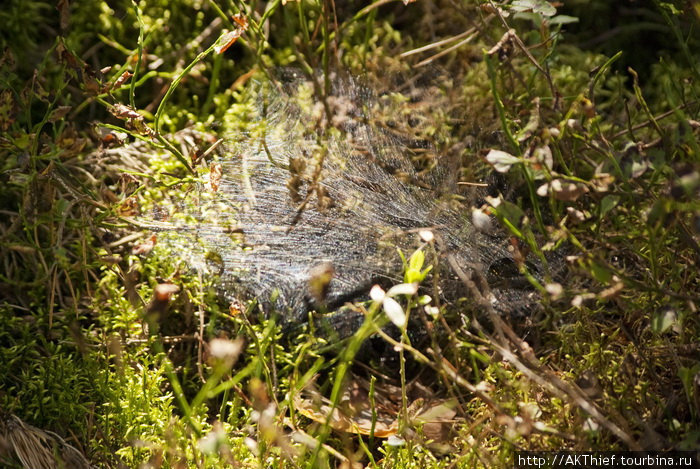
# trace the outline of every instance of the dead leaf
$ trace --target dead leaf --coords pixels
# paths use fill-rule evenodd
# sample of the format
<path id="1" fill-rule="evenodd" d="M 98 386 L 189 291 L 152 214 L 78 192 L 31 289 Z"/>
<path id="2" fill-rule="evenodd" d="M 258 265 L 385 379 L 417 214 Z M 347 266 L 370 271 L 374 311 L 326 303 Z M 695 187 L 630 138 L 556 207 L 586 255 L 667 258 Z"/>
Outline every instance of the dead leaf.
<path id="1" fill-rule="evenodd" d="M 146 255 L 150 253 L 154 247 L 157 241 L 157 237 L 154 233 L 145 241 L 135 246 L 132 250 L 132 255 Z"/>
<path id="2" fill-rule="evenodd" d="M 338 404 L 331 414 L 331 402 L 321 395 L 313 384 L 308 386 L 294 399 L 296 409 L 304 416 L 316 422 L 325 424 L 330 414 L 330 427 L 337 431 L 365 435 L 371 435 L 374 415 L 374 437 L 387 438 L 397 435 L 399 415 L 401 411 L 401 389 L 386 383 L 374 386 L 374 410 L 372 407 L 369 392 L 369 383 L 365 380 L 353 375 L 345 384 L 345 389 Z M 414 425 L 422 427 L 424 436 L 435 441 L 444 442 L 453 427 L 456 416 L 456 401 L 435 398 L 428 389 L 421 389 L 422 397 L 416 397 L 415 392 L 411 393 L 414 397 L 408 408 L 409 420 Z"/>
<path id="3" fill-rule="evenodd" d="M 239 25 L 239 26 L 243 31 L 247 30 L 249 25 L 248 20 L 246 16 L 240 13 L 233 15 L 232 19 L 235 23 Z"/>
<path id="4" fill-rule="evenodd" d="M 600 299 L 609 299 L 617 296 L 624 288 L 624 282 L 618 281 L 610 287 L 603 290 L 599 294 Z"/>
<path id="5" fill-rule="evenodd" d="M 143 117 L 133 108 L 127 105 L 117 103 L 112 106 L 109 110 L 115 117 L 122 119 L 142 119 Z"/>
<path id="6" fill-rule="evenodd" d="M 125 72 L 121 74 L 119 78 L 115 81 L 111 88 L 113 90 L 115 90 L 119 88 L 129 79 L 134 75 L 129 71 L 125 71 Z"/>
<path id="7" fill-rule="evenodd" d="M 331 282 L 335 274 L 335 269 L 332 263 L 328 262 L 323 262 L 312 267 L 309 273 L 308 287 L 311 294 L 318 303 L 323 303 L 329 291 L 330 282 Z"/>
<path id="8" fill-rule="evenodd" d="M 65 31 L 68 29 L 69 25 L 70 11 L 69 0 L 58 0 L 56 4 L 56 8 L 59 13 L 59 23 L 61 31 Z"/>
<path id="9" fill-rule="evenodd" d="M 217 192 L 220 186 L 222 175 L 222 168 L 221 164 L 217 163 L 211 163 L 210 168 L 209 183 L 213 192 Z"/>
<path id="10" fill-rule="evenodd" d="M 587 187 L 579 183 L 569 182 L 562 179 L 556 179 L 542 185 L 537 190 L 537 194 L 542 197 L 546 197 L 548 194 L 559 200 L 566 201 L 575 201 L 582 195 L 589 191 Z"/>
<path id="11" fill-rule="evenodd" d="M 609 186 L 615 181 L 615 177 L 608 173 L 598 172 L 598 169 L 597 169 L 593 180 L 592 181 L 595 192 L 606 192 L 609 190 Z"/>
<path id="12" fill-rule="evenodd" d="M 52 110 L 47 120 L 52 123 L 56 122 L 64 118 L 67 114 L 72 108 L 71 106 L 59 106 Z"/>
<path id="13" fill-rule="evenodd" d="M 224 32 L 217 41 L 217 44 L 214 50 L 216 54 L 222 54 L 235 43 L 240 36 L 248 29 L 248 21 L 246 16 L 239 13 L 232 17 L 233 21 L 239 26 L 235 30 Z"/>

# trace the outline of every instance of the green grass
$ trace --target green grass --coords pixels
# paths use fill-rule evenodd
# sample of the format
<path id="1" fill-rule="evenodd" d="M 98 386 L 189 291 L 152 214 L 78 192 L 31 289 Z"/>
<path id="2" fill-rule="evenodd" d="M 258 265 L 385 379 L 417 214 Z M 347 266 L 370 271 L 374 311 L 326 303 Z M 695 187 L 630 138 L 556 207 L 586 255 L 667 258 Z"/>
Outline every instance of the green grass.
<path id="1" fill-rule="evenodd" d="M 698 294 L 700 154 L 700 78 L 693 51 L 698 50 L 697 13 L 691 6 L 663 4 L 644 12 L 649 31 L 665 31 L 664 41 L 650 41 L 647 61 L 634 61 L 627 25 L 600 50 L 578 47 L 587 27 L 602 35 L 613 28 L 577 5 L 555 13 L 540 2 L 525 2 L 535 9 L 500 17 L 490 2 L 420 2 L 367 7 L 329 2 L 273 2 L 254 12 L 243 2 L 71 2 L 62 22 L 49 2 L 34 1 L 2 11 L 0 85 L 0 406 L 33 425 L 58 433 L 102 467 L 350 467 L 505 467 L 516 450 L 697 449 L 700 445 Z M 414 416 L 409 382 L 392 392 L 372 386 L 368 399 L 375 403 L 386 393 L 396 398 L 401 440 L 342 433 L 303 414 L 298 398 L 313 376 L 331 406 L 344 410 L 343 380 L 358 346 L 374 328 L 370 320 L 338 353 L 320 353 L 331 345 L 308 329 L 289 339 L 273 319 L 264 319 L 253 302 L 232 315 L 207 278 L 191 271 L 179 254 L 161 242 L 148 254 L 133 254 L 135 227 L 129 223 L 136 208 L 144 211 L 184 194 L 208 169 L 194 166 L 175 132 L 189 126 L 208 135 L 243 130 L 253 80 L 266 82 L 278 67 L 293 65 L 316 80 L 312 99 L 327 104 L 329 71 L 363 74 L 370 87 L 391 91 L 398 78 L 420 77 L 433 88 L 417 103 L 396 94 L 385 121 L 395 112 L 426 117 L 412 131 L 415 138 L 431 140 L 449 160 L 458 162 L 461 181 L 474 181 L 494 171 L 486 161 L 490 149 L 509 153 L 505 199 L 489 208 L 522 249 L 547 262 L 553 250 L 566 266 L 565 275 L 532 280 L 543 293 L 544 310 L 524 321 L 494 318 L 467 308 L 442 310 L 435 322 L 461 315 L 474 320 L 469 327 L 451 326 L 441 354 L 402 348 L 401 364 L 411 356 L 431 372 L 430 390 L 455 405 L 456 423 L 440 436 Z M 477 37 L 425 67 L 410 67 L 448 46 L 403 57 L 402 53 L 474 27 Z M 244 13 L 251 25 L 223 55 L 214 51 L 223 28 L 235 29 L 234 13 Z M 112 151 L 108 133 L 127 142 L 145 141 L 137 156 Z M 176 284 L 179 291 L 160 304 L 154 293 L 161 284 Z M 212 358 L 208 346 L 215 337 L 232 350 Z M 379 303 L 354 305 L 381 321 Z M 416 308 L 418 296 L 397 297 L 404 308 Z M 113 84 L 127 71 L 135 74 L 118 87 Z M 212 145 L 205 137 L 196 141 L 200 152 Z M 578 15 L 582 29 L 567 20 L 565 14 Z M 419 169 L 436 162 L 416 159 Z M 589 12 L 610 6 L 601 0 Z M 423 268 L 436 262 L 428 253 Z"/>

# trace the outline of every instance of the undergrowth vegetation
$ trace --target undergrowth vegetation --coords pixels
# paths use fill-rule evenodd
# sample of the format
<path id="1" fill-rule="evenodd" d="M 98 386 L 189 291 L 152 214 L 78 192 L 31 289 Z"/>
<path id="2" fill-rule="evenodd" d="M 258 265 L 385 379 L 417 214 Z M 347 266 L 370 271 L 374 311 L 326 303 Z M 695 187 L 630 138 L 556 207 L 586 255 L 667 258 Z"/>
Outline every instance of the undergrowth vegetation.
<path id="1" fill-rule="evenodd" d="M 700 257 L 700 37 L 697 32 L 700 10 L 695 2 L 548 2 L 543 0 L 489 1 L 342 2 L 309 0 L 260 2 L 187 0 L 46 2 L 10 0 L 0 13 L 0 386 L 0 418 L 10 413 L 39 428 L 59 434 L 98 467 L 506 467 L 518 450 L 697 450 L 700 446 L 700 289 L 697 264 Z M 255 83 L 271 83 L 290 66 L 314 83 L 309 94 L 327 112 L 333 81 L 343 75 L 361 76 L 365 86 L 393 100 L 386 114 L 376 111 L 381 125 L 415 141 L 430 142 L 438 151 L 419 153 L 412 161 L 418 171 L 435 168 L 454 173 L 458 182 L 439 195 L 477 223 L 492 224 L 508 236 L 517 266 L 539 296 L 541 305 L 518 317 L 499 317 L 466 276 L 462 280 L 471 297 L 454 305 L 439 304 L 411 285 L 430 287 L 441 258 L 429 233 L 415 252 L 404 252 L 403 284 L 347 306 L 367 318 L 357 332 L 339 345 L 316 331 L 313 322 L 290 333 L 254 299 L 223 302 L 213 279 L 190 265 L 191 259 L 140 218 L 217 179 L 217 139 L 251 129 L 245 117 Z M 397 374 L 385 380 L 352 363 L 362 344 L 379 334 L 395 352 Z M 434 331 L 430 348 L 412 347 L 409 314 L 422 317 L 421 327 Z M 330 119 L 318 119 L 308 130 L 319 135 L 320 155 Z M 2 467 L 23 467 L 10 448 L 0 454 Z M 539 276 L 529 270 L 527 259 L 552 267 Z M 396 323 L 401 334 L 388 336 L 377 324 Z M 421 95 L 403 95 L 408 88 L 425 90 Z"/>

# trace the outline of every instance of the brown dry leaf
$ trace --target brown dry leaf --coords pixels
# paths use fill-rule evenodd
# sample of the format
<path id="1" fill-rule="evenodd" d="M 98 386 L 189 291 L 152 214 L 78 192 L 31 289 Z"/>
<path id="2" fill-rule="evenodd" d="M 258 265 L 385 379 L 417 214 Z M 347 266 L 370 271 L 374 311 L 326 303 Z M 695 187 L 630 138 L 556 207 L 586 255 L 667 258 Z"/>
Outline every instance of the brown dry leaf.
<path id="1" fill-rule="evenodd" d="M 92 467 L 85 457 L 74 447 L 69 444 L 57 434 L 37 428 L 26 423 L 14 415 L 0 410 L 0 448 L 3 462 L 10 458 L 18 460 L 23 468 L 51 468 L 66 467 L 78 469 L 88 469 Z"/>
<path id="2" fill-rule="evenodd" d="M 594 179 L 591 181 L 593 184 L 595 192 L 606 192 L 609 190 L 609 186 L 615 181 L 615 177 L 608 173 L 600 173 L 596 172 Z"/>
<path id="3" fill-rule="evenodd" d="M 154 233 L 145 241 L 135 246 L 132 250 L 132 254 L 137 255 L 146 255 L 150 253 L 155 245 L 157 241 L 157 237 Z"/>
<path id="4" fill-rule="evenodd" d="M 144 118 L 135 110 L 130 106 L 118 103 L 114 105 L 108 110 L 116 117 L 122 119 L 140 119 Z"/>
<path id="5" fill-rule="evenodd" d="M 362 402 L 357 402 L 358 408 L 354 408 L 354 416 L 347 415 L 347 409 L 337 408 L 333 410 L 330 425 L 334 430 L 370 436 L 372 427 L 372 415 L 368 399 L 364 401 L 365 410 Z M 331 405 L 328 400 L 316 394 L 315 399 L 305 399 L 298 396 L 295 399 L 295 407 L 304 416 L 316 422 L 325 424 L 330 413 Z M 397 433 L 398 429 L 398 422 L 395 416 L 387 415 L 377 410 L 374 437 L 386 438 Z"/>
<path id="6" fill-rule="evenodd" d="M 180 291 L 180 287 L 174 284 L 170 283 L 163 283 L 157 285 L 154 290 L 154 297 L 157 301 L 164 302 L 168 302 L 172 297 L 172 295 L 177 293 Z"/>
<path id="7" fill-rule="evenodd" d="M 610 287 L 603 290 L 599 293 L 599 298 L 604 299 L 609 299 L 617 296 L 624 288 L 624 283 L 618 280 Z"/>
<path id="8" fill-rule="evenodd" d="M 61 31 L 65 31 L 69 28 L 70 10 L 69 0 L 58 0 L 56 4 L 56 8 L 59 13 L 59 23 Z"/>
<path id="9" fill-rule="evenodd" d="M 454 398 L 449 400 L 435 400 L 431 402 L 424 403 L 413 417 L 412 421 L 416 423 L 422 424 L 423 435 L 429 440 L 441 443 L 449 440 L 449 435 L 452 430 L 455 421 L 457 402 Z"/>
<path id="10" fill-rule="evenodd" d="M 233 300 L 232 300 L 229 306 L 229 314 L 232 316 L 236 317 L 240 316 L 244 314 L 246 310 L 246 306 L 239 300 L 235 299 Z"/>
<path id="11" fill-rule="evenodd" d="M 248 20 L 246 16 L 240 13 L 239 13 L 232 16 L 233 21 L 244 31 L 248 30 Z"/>
<path id="12" fill-rule="evenodd" d="M 401 409 L 400 401 L 401 389 L 385 383 L 375 387 L 375 409 L 372 408 L 368 390 L 369 382 L 353 375 L 346 383 L 346 388 L 337 406 L 331 415 L 331 402 L 310 385 L 303 392 L 303 396 L 295 396 L 295 408 L 304 416 L 316 422 L 325 424 L 330 414 L 330 427 L 338 431 L 371 436 L 372 431 L 373 411 L 375 416 L 374 429 L 374 436 L 380 438 L 388 438 L 397 434 L 399 425 L 398 420 Z M 456 413 L 456 401 L 439 399 L 429 396 L 415 398 L 408 408 L 409 418 L 411 422 L 422 426 L 424 436 L 440 443 L 446 441 L 453 426 Z"/>
<path id="13" fill-rule="evenodd" d="M 264 382 L 258 378 L 252 378 L 249 384 L 249 392 L 252 398 L 253 403 L 255 410 L 260 411 L 267 409 L 270 404 L 270 399 L 267 392 L 267 388 Z"/>
<path id="14" fill-rule="evenodd" d="M 58 106 L 49 114 L 48 121 L 52 123 L 56 122 L 62 119 L 73 108 L 70 106 Z"/>
<path id="15" fill-rule="evenodd" d="M 129 119 L 127 127 L 130 129 L 142 135 L 153 137 L 155 136 L 155 131 L 148 126 L 144 121 L 143 117 L 139 117 L 141 118 Z"/>
<path id="16" fill-rule="evenodd" d="M 237 41 L 237 40 L 248 28 L 248 22 L 247 17 L 241 14 L 237 14 L 232 17 L 233 21 L 239 26 L 235 30 L 226 32 L 221 35 L 214 50 L 216 54 L 222 54 Z"/>
<path id="17" fill-rule="evenodd" d="M 111 89 L 115 90 L 121 87 L 127 80 L 133 76 L 133 75 L 130 71 L 125 71 L 114 83 L 111 88 Z"/>
<path id="18" fill-rule="evenodd" d="M 332 263 L 328 262 L 321 262 L 310 269 L 308 282 L 309 290 L 312 296 L 317 302 L 322 303 L 324 302 L 328 293 L 331 282 L 335 274 L 335 269 Z"/>
<path id="19" fill-rule="evenodd" d="M 55 50 L 61 63 L 65 64 L 72 71 L 75 76 L 84 87 L 86 91 L 92 95 L 100 94 L 101 90 L 101 84 L 97 78 L 95 73 L 91 67 L 66 47 L 64 42 L 61 39 Z"/>
<path id="20" fill-rule="evenodd" d="M 214 50 L 216 54 L 221 54 L 225 52 L 228 48 L 234 44 L 241 35 L 240 28 L 232 31 L 228 31 L 221 36 L 219 40 L 220 44 L 216 46 Z"/>
<path id="21" fill-rule="evenodd" d="M 118 208 L 118 212 L 120 216 L 134 216 L 139 214 L 140 212 L 138 201 L 135 197 L 129 197 L 124 200 Z"/>
<path id="22" fill-rule="evenodd" d="M 212 191 L 213 192 L 217 192 L 220 186 L 222 175 L 222 168 L 221 164 L 217 163 L 211 163 L 210 168 L 210 172 L 209 181 Z"/>

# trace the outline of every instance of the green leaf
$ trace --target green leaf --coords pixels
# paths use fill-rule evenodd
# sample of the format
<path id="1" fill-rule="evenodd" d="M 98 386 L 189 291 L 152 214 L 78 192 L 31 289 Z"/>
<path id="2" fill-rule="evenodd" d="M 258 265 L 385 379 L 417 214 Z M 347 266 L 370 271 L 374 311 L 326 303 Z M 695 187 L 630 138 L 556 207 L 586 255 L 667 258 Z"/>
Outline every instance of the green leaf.
<path id="1" fill-rule="evenodd" d="M 653 331 L 660 334 L 666 331 L 677 323 L 677 314 L 673 309 L 665 308 L 661 310 L 656 312 L 652 317 L 650 325 L 652 330 Z"/>
<path id="2" fill-rule="evenodd" d="M 557 15 L 548 20 L 550 25 L 562 25 L 574 23 L 579 23 L 579 18 L 567 15 Z"/>
<path id="3" fill-rule="evenodd" d="M 422 271 L 425 261 L 425 255 L 422 249 L 418 249 L 409 258 L 404 277 L 404 281 L 407 283 L 419 283 L 423 281 L 427 275 L 432 270 L 432 266 L 429 266 Z"/>
<path id="4" fill-rule="evenodd" d="M 600 217 L 601 219 L 609 212 L 615 207 L 617 206 L 620 200 L 620 196 L 616 195 L 607 195 L 601 200 L 600 207 Z"/>
<path id="5" fill-rule="evenodd" d="M 660 8 L 668 10 L 670 13 L 677 16 L 682 14 L 682 11 L 678 10 L 676 6 L 672 3 L 666 2 L 660 2 L 659 5 Z"/>
<path id="6" fill-rule="evenodd" d="M 424 263 L 425 255 L 423 251 L 420 249 L 414 252 L 411 256 L 409 260 L 409 269 L 414 269 L 420 271 Z"/>
<path id="7" fill-rule="evenodd" d="M 522 12 L 531 11 L 540 14 L 544 16 L 554 16 L 556 13 L 556 8 L 548 2 L 544 0 L 515 0 L 512 4 L 511 8 L 517 12 Z"/>
<path id="8" fill-rule="evenodd" d="M 523 237 L 521 230 L 525 216 L 523 210 L 517 205 L 507 201 L 503 200 L 494 210 L 497 216 L 503 221 L 513 234 L 519 237 Z"/>
<path id="9" fill-rule="evenodd" d="M 598 281 L 604 284 L 608 284 L 612 279 L 612 274 L 609 269 L 595 261 L 591 261 L 589 265 L 590 267 L 590 272 L 593 277 Z"/>

